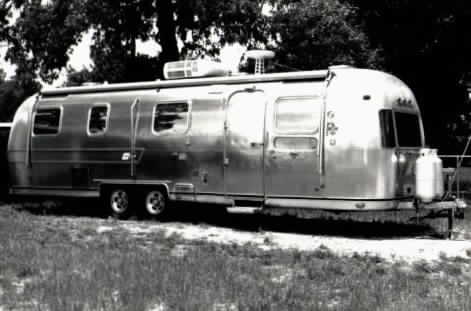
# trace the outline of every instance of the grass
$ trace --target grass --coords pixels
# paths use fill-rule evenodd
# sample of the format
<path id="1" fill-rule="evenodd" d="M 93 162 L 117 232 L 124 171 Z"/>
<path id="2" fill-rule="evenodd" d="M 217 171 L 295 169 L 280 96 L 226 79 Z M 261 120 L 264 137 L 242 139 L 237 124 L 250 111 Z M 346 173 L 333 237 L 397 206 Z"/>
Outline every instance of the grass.
<path id="1" fill-rule="evenodd" d="M 389 263 L 378 257 L 359 255 L 351 257 L 339 257 L 323 246 L 312 252 L 271 250 L 264 251 L 251 245 L 224 245 L 200 241 L 186 241 L 175 235 L 168 237 L 158 232 L 133 235 L 121 228 L 118 221 L 83 217 L 77 218 L 36 215 L 3 205 L 0 210 L 0 310 L 61 310 L 202 310 L 209 311 L 282 310 L 471 310 L 471 263 L 468 259 L 443 257 L 438 264 L 432 265 L 426 262 L 418 262 L 411 266 L 401 263 Z M 97 227 L 105 225 L 113 229 L 97 234 Z"/>

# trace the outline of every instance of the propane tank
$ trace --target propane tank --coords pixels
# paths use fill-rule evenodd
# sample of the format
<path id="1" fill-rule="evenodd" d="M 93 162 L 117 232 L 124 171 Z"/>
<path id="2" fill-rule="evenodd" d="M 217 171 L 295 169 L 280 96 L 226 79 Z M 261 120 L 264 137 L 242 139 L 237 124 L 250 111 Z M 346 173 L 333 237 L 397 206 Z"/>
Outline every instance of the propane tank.
<path id="1" fill-rule="evenodd" d="M 420 154 L 416 162 L 415 168 L 416 184 L 416 197 L 423 202 L 428 203 L 432 201 L 437 195 L 437 172 L 438 166 L 441 166 L 441 160 L 439 165 L 436 156 L 433 155 L 433 150 L 424 148 L 420 150 Z M 441 171 L 439 175 L 441 176 Z"/>
<path id="2" fill-rule="evenodd" d="M 434 176 L 435 184 L 435 198 L 440 199 L 444 194 L 444 184 L 443 171 L 443 167 L 442 160 L 438 157 L 437 150 L 438 149 L 434 149 L 432 150 L 432 154 L 434 165 L 435 178 Z"/>

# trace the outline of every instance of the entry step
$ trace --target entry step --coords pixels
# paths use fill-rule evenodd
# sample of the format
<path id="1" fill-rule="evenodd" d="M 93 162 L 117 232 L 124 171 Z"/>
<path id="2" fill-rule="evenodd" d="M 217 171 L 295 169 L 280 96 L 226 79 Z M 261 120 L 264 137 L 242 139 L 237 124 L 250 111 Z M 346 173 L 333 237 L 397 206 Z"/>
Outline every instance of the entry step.
<path id="1" fill-rule="evenodd" d="M 255 214 L 261 211 L 262 209 L 261 207 L 257 207 L 241 206 L 235 206 L 227 208 L 227 212 L 229 213 L 236 214 Z"/>

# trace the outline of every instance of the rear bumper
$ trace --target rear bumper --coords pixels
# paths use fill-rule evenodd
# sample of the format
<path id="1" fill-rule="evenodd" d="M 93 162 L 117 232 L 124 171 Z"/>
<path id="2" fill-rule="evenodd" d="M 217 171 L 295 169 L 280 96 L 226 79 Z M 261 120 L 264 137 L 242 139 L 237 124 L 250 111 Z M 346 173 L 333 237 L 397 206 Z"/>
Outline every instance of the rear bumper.
<path id="1" fill-rule="evenodd" d="M 453 199 L 455 200 L 437 201 L 433 201 L 429 203 L 419 203 L 419 206 L 417 206 L 412 202 L 401 202 L 399 208 L 400 209 L 406 209 L 410 208 L 409 204 L 412 204 L 412 208 L 424 209 L 429 210 L 448 210 L 452 209 L 457 210 L 463 210 L 467 209 L 467 205 L 465 201 L 461 199 Z"/>

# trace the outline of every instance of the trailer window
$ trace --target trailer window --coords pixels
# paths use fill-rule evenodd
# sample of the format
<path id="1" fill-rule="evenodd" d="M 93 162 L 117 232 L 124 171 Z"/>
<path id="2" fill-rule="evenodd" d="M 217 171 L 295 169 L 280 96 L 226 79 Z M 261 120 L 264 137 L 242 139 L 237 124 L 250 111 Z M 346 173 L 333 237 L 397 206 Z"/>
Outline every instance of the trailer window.
<path id="1" fill-rule="evenodd" d="M 37 110 L 35 115 L 33 133 L 36 135 L 46 135 L 57 134 L 59 131 L 60 119 L 61 113 L 61 109 L 57 108 L 44 108 Z"/>
<path id="2" fill-rule="evenodd" d="M 291 98 L 282 98 L 278 99 L 275 105 L 275 127 L 278 133 L 315 133 L 319 130 L 320 114 L 319 110 L 320 106 L 318 99 L 312 97 L 298 98 L 295 97 Z"/>
<path id="3" fill-rule="evenodd" d="M 188 128 L 189 124 L 189 105 L 186 101 L 182 103 L 173 103 L 157 104 L 154 109 L 153 124 L 153 132 L 159 134 L 169 132 L 176 134 L 181 134 L 186 132 Z"/>
<path id="4" fill-rule="evenodd" d="M 394 112 L 391 110 L 382 110 L 380 113 L 380 120 L 381 132 L 382 146 L 386 148 L 392 148 L 396 146 L 403 147 L 422 147 L 421 128 L 419 115 L 401 112 Z M 397 143 L 396 140 L 396 133 L 397 135 Z"/>
<path id="5" fill-rule="evenodd" d="M 94 135 L 101 134 L 105 132 L 107 128 L 108 118 L 108 106 L 95 106 L 90 109 L 89 116 L 89 118 L 88 131 L 90 135 Z"/>
<path id="6" fill-rule="evenodd" d="M 394 116 L 397 130 L 398 144 L 401 147 L 418 147 L 422 146 L 420 120 L 418 115 L 409 113 L 395 112 Z"/>
<path id="7" fill-rule="evenodd" d="M 395 139 L 394 126 L 393 119 L 392 110 L 381 110 L 380 113 L 381 138 L 382 146 L 385 148 L 392 148 L 396 146 Z"/>

